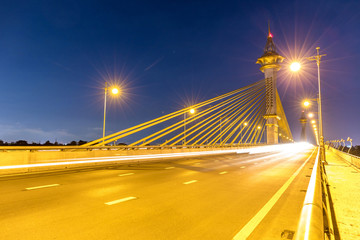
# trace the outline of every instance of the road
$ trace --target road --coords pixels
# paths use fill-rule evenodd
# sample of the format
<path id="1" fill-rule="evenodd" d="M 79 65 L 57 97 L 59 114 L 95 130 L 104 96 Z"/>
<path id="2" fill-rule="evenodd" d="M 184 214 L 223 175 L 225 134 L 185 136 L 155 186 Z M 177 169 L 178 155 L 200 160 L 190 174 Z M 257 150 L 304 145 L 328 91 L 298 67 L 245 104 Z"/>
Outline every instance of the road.
<path id="1" fill-rule="evenodd" d="M 268 152 L 232 154 L 183 159 L 130 165 L 118 165 L 34 174 L 8 176 L 0 178 L 0 239 L 136 239 L 278 239 L 290 237 L 296 229 L 316 153 L 313 148 L 302 149 L 296 148 L 292 149 L 284 148 L 283 150 Z"/>

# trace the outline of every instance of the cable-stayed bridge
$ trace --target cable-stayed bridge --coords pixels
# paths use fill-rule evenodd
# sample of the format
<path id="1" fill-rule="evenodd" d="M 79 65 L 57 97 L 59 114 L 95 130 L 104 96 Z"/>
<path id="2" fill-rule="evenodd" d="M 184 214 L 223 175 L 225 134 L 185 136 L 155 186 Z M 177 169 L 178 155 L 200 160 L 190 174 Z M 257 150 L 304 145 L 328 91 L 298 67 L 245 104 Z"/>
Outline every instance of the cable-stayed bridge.
<path id="1" fill-rule="evenodd" d="M 152 120 L 87 143 L 82 147 L 89 146 L 102 146 L 121 140 L 130 135 L 134 135 L 146 129 L 158 129 L 157 126 L 165 123 L 166 127 L 160 130 L 156 130 L 151 134 L 132 143 L 128 146 L 144 146 L 151 145 L 170 146 L 182 145 L 189 146 L 219 146 L 228 145 L 233 146 L 243 144 L 258 144 L 266 141 L 265 130 L 266 132 L 266 114 L 269 110 L 267 96 L 271 91 L 266 83 L 272 80 L 266 79 L 211 99 Z M 278 94 L 276 91 L 276 104 L 277 116 L 279 127 L 279 138 L 281 143 L 293 142 L 291 132 Z"/>
<path id="2" fill-rule="evenodd" d="M 306 143 L 295 143 L 276 87 L 277 73 L 284 58 L 277 53 L 270 31 L 263 54 L 258 60 L 265 78 L 252 84 L 129 128 L 117 132 L 76 147 L 0 147 L 0 195 L 2 239 L 236 239 L 336 239 L 337 235 L 327 178 L 318 148 Z M 137 139 L 125 146 L 116 146 L 116 142 L 128 138 Z"/>

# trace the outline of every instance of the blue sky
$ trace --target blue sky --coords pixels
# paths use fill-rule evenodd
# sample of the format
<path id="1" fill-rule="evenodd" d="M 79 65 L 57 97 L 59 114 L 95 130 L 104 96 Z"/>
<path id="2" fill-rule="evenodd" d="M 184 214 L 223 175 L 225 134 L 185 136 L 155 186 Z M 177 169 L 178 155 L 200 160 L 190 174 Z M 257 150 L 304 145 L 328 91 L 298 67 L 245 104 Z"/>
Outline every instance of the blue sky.
<path id="1" fill-rule="evenodd" d="M 360 65 L 360 1 L 301 1 L 191 1 L 57 1 L 20 1 L 2 2 L 0 10 L 0 105 L 2 112 L 0 119 L 0 139 L 7 141 L 25 140 L 39 142 L 51 141 L 68 142 L 72 140 L 91 140 L 101 137 L 103 115 L 103 85 L 106 80 L 117 81 L 124 85 L 126 93 L 121 99 L 109 99 L 107 122 L 107 133 L 114 132 L 179 109 L 189 101 L 202 101 L 260 80 L 263 76 L 255 62 L 262 54 L 266 40 L 267 22 L 270 21 L 274 41 L 282 55 L 288 58 L 311 56 L 315 54 L 315 47 L 320 45 L 322 53 L 327 54 L 321 65 L 323 95 L 324 133 L 326 139 L 334 139 L 352 137 L 355 144 L 360 144 L 359 120 L 360 86 L 358 69 Z M 307 64 L 307 73 L 299 76 L 288 75 L 285 63 L 279 73 L 278 88 L 295 140 L 300 138 L 300 126 L 298 120 L 301 112 L 300 101 L 305 97 L 316 97 L 317 88 L 315 63 Z"/>

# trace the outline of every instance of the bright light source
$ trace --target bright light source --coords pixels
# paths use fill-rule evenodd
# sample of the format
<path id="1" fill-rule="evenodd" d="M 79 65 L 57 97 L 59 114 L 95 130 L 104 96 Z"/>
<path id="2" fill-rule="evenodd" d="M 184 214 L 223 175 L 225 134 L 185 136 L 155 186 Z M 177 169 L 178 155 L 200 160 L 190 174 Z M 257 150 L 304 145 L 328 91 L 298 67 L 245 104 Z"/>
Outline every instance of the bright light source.
<path id="1" fill-rule="evenodd" d="M 245 121 L 243 125 L 246 126 L 249 124 L 246 122 Z"/>
<path id="2" fill-rule="evenodd" d="M 312 120 L 311 123 L 315 124 L 317 122 L 314 120 Z"/>
<path id="3" fill-rule="evenodd" d="M 116 95 L 117 94 L 119 93 L 119 89 L 115 87 L 111 89 L 112 94 Z"/>
<path id="4" fill-rule="evenodd" d="M 293 62 L 290 66 L 290 70 L 294 72 L 295 72 L 299 71 L 301 66 L 299 62 Z"/>
<path id="5" fill-rule="evenodd" d="M 195 113 L 195 109 L 190 109 L 190 111 L 188 111 L 192 114 L 193 114 Z"/>
<path id="6" fill-rule="evenodd" d="M 313 113 L 309 113 L 308 116 L 310 118 L 314 117 L 314 114 Z"/>
<path id="7" fill-rule="evenodd" d="M 257 129 L 261 129 L 261 126 L 258 126 Z"/>
<path id="8" fill-rule="evenodd" d="M 310 102 L 307 100 L 306 99 L 303 103 L 304 106 L 306 107 L 310 106 Z"/>

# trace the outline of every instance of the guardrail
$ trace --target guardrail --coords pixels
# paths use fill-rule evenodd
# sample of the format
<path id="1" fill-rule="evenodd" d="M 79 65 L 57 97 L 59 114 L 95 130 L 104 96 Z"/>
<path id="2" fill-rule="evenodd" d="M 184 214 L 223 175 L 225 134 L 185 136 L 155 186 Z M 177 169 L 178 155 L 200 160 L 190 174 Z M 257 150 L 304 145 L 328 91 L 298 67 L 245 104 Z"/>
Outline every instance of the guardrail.
<path id="1" fill-rule="evenodd" d="M 358 156 L 353 155 L 339 150 L 332 147 L 328 146 L 329 151 L 330 150 L 348 162 L 358 168 L 360 168 L 360 157 Z"/>
<path id="2" fill-rule="evenodd" d="M 334 232 L 334 226 L 332 220 L 332 212 L 330 207 L 330 203 L 328 183 L 326 174 L 325 169 L 323 163 L 319 159 L 319 152 L 319 148 L 313 169 L 305 198 L 297 231 L 296 232 L 296 240 L 310 240 L 335 239 Z"/>
<path id="3" fill-rule="evenodd" d="M 228 144 L 218 145 L 214 145 L 186 145 L 164 146 L 153 145 L 151 146 L 136 146 L 118 145 L 113 146 L 109 145 L 103 146 L 48 146 L 0 146 L 0 152 L 17 151 L 23 150 L 24 151 L 44 151 L 49 150 L 56 151 L 69 151 L 82 150 L 86 151 L 99 150 L 152 150 L 175 149 L 199 149 L 203 148 L 207 149 L 222 148 L 230 148 L 262 146 L 267 144 Z"/>
<path id="4" fill-rule="evenodd" d="M 67 146 L 4 146 L 0 147 L 0 174 L 11 174 L 29 172 L 43 171 L 76 167 L 81 166 L 85 166 L 102 165 L 106 164 L 139 162 L 140 158 L 149 161 L 159 159 L 167 158 L 171 155 L 176 158 L 188 156 L 194 153 L 203 154 L 208 153 L 215 154 L 233 152 L 237 150 L 261 147 L 263 144 L 254 145 L 253 143 L 237 145 L 193 146 L 147 146 L 143 147 L 135 146 L 109 146 L 99 147 Z"/>

